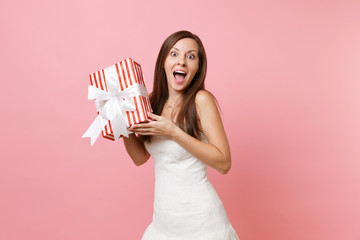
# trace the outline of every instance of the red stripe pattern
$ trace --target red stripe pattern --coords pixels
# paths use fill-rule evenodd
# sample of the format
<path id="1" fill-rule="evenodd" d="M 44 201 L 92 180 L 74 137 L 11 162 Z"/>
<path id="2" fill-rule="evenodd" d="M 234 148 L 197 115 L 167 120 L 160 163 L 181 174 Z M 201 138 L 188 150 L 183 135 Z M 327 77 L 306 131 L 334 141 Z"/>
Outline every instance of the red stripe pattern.
<path id="1" fill-rule="evenodd" d="M 134 84 L 140 84 L 146 88 L 140 64 L 136 62 L 133 59 L 129 58 L 115 64 L 116 73 L 119 79 L 119 83 L 121 91 L 125 89 Z M 139 92 L 139 96 L 131 97 L 136 107 L 136 112 L 126 112 L 126 116 L 123 117 L 128 127 L 141 122 L 147 122 L 151 120 L 148 113 L 152 111 L 150 104 L 149 97 L 143 96 Z M 108 92 L 107 84 L 104 69 L 96 72 L 89 75 L 90 79 L 90 84 L 104 91 Z M 102 131 L 102 136 L 107 139 L 114 140 L 114 136 L 110 120 L 107 124 Z"/>

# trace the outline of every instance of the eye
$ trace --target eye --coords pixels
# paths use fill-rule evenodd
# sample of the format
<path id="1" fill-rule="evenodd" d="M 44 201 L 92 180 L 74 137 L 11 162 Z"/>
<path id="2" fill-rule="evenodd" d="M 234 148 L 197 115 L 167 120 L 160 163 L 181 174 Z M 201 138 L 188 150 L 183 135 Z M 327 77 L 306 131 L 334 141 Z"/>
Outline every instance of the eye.
<path id="1" fill-rule="evenodd" d="M 173 51 L 169 53 L 171 54 L 169 55 L 173 56 L 177 56 L 177 53 Z"/>
<path id="2" fill-rule="evenodd" d="M 195 55 L 191 54 L 189 54 L 188 57 L 190 59 L 195 59 Z"/>

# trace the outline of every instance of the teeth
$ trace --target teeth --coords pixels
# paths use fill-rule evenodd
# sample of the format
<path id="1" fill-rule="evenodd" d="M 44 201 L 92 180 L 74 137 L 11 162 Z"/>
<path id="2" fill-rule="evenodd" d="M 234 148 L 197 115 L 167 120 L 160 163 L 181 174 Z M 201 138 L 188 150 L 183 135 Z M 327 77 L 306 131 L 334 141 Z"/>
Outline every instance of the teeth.
<path id="1" fill-rule="evenodd" d="M 185 74 L 187 74 L 183 71 L 176 71 L 173 73 Z"/>

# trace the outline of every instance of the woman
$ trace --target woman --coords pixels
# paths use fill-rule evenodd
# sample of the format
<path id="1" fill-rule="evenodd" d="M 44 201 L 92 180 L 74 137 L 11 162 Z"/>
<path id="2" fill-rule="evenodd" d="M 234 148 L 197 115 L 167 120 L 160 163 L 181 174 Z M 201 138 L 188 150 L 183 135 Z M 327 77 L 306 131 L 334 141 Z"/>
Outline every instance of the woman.
<path id="1" fill-rule="evenodd" d="M 231 164 L 230 149 L 217 106 L 211 93 L 204 89 L 204 80 L 206 75 L 207 63 L 205 51 L 201 40 L 195 35 L 187 31 L 179 31 L 169 36 L 162 45 L 156 63 L 154 78 L 154 88 L 149 98 L 154 112 L 151 116 L 154 121 L 134 125 L 128 129 L 139 136 L 131 134 L 129 138 L 124 138 L 125 147 L 136 165 L 143 165 L 152 156 L 155 163 L 155 193 L 153 221 L 145 231 L 142 240 L 234 240 L 238 239 L 236 233 L 228 219 L 222 203 L 207 177 L 207 166 L 212 167 L 224 175 L 230 170 Z"/>

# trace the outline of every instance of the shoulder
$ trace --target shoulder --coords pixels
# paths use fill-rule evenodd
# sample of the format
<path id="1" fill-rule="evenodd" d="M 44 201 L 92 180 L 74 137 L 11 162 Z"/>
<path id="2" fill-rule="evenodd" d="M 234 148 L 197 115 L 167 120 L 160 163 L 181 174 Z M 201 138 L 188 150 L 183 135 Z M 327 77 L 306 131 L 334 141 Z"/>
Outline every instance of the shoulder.
<path id="1" fill-rule="evenodd" d="M 195 100 L 196 105 L 200 106 L 208 104 L 211 102 L 214 102 L 214 98 L 213 94 L 206 90 L 200 90 L 196 93 Z"/>
<path id="2" fill-rule="evenodd" d="M 196 95 L 195 98 L 195 103 L 197 112 L 201 115 L 206 112 L 217 112 L 218 110 L 218 106 L 215 98 L 213 95 L 213 94 L 206 90 L 199 90 Z"/>

